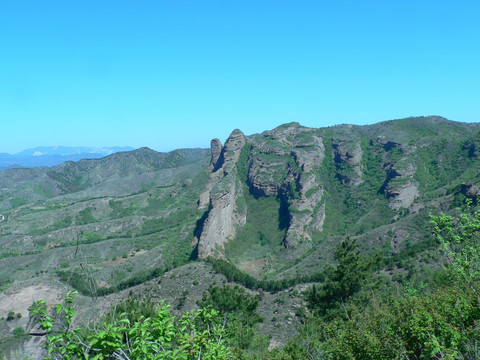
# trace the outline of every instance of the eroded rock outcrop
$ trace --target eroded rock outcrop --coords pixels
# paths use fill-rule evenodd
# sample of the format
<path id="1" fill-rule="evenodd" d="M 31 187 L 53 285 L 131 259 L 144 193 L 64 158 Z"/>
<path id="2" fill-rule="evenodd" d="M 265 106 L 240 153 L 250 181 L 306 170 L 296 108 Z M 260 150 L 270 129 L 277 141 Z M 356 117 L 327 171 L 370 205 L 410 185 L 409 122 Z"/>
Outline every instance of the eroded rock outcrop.
<path id="1" fill-rule="evenodd" d="M 235 165 L 242 149 L 245 144 L 245 135 L 239 130 L 235 130 L 227 140 L 224 147 L 219 154 L 218 149 L 222 147 L 216 139 L 212 140 L 212 161 L 213 169 L 211 174 L 205 191 L 200 196 L 199 207 L 208 207 L 203 220 L 196 229 L 195 243 L 197 243 L 198 257 L 205 258 L 211 255 L 215 255 L 217 247 L 222 247 L 225 241 L 234 237 L 236 226 L 245 224 L 246 218 L 246 213 L 238 213 L 236 210 L 236 198 L 238 190 L 237 170 Z"/>
<path id="2" fill-rule="evenodd" d="M 332 141 L 333 154 L 335 163 L 337 167 L 337 178 L 344 184 L 349 184 L 353 186 L 358 186 L 363 182 L 362 177 L 362 164 L 361 164 L 363 153 L 360 143 L 356 140 L 346 140 L 333 138 Z"/>
<path id="3" fill-rule="evenodd" d="M 294 247 L 303 241 L 311 240 L 311 236 L 314 231 L 321 231 L 325 215 L 325 207 L 321 203 L 323 196 L 323 188 L 319 185 L 314 169 L 320 167 L 325 155 L 325 148 L 321 137 L 311 129 L 303 127 L 296 123 L 291 123 L 264 133 L 253 140 L 248 178 L 248 183 L 252 192 L 258 196 L 278 196 L 288 209 L 289 221 L 285 239 L 285 247 Z"/>
<path id="4" fill-rule="evenodd" d="M 320 168 L 325 155 L 325 148 L 321 137 L 311 129 L 303 127 L 295 122 L 247 139 L 240 130 L 235 130 L 227 140 L 223 148 L 217 139 L 211 141 L 212 158 L 210 178 L 204 192 L 200 195 L 199 206 L 207 211 L 196 233 L 196 239 L 199 259 L 218 254 L 216 249 L 220 250 L 224 243 L 235 236 L 236 228 L 245 224 L 247 208 L 242 206 L 242 213 L 238 210 L 236 202 L 238 196 L 242 195 L 242 185 L 238 175 L 238 160 L 242 150 L 248 140 L 249 151 L 248 158 L 243 158 L 241 166 L 246 169 L 246 178 L 249 191 L 256 196 L 272 196 L 279 197 L 283 205 L 283 211 L 287 211 L 289 221 L 285 239 L 285 247 L 294 247 L 301 242 L 310 240 L 313 232 L 322 230 L 325 214 L 325 207 L 322 201 L 324 190 L 318 183 L 314 169 Z"/>
<path id="5" fill-rule="evenodd" d="M 222 145 L 220 140 L 216 138 L 211 140 L 211 160 L 210 164 L 215 168 L 216 168 L 220 159 L 221 154 L 222 150 Z"/>
<path id="6" fill-rule="evenodd" d="M 323 188 L 319 187 L 308 198 L 303 195 L 300 199 L 293 199 L 289 208 L 290 212 L 290 223 L 286 234 L 285 245 L 288 248 L 297 246 L 301 242 L 306 241 L 310 241 L 312 233 L 316 231 L 322 231 L 325 217 L 325 204 L 321 202 L 323 195 Z"/>
<path id="7" fill-rule="evenodd" d="M 408 208 L 412 205 L 415 200 L 419 196 L 419 192 L 417 186 L 411 181 L 407 181 L 406 183 L 387 187 L 387 196 L 389 200 L 389 206 L 393 209 Z"/>
<path id="8" fill-rule="evenodd" d="M 473 183 L 469 182 L 467 183 L 463 183 L 461 186 L 461 193 L 463 194 L 467 197 L 473 200 L 474 203 L 477 204 L 479 203 L 480 195 L 480 183 Z"/>
<path id="9" fill-rule="evenodd" d="M 379 135 L 376 140 L 371 140 L 370 145 L 373 146 L 376 144 L 381 146 L 384 150 L 384 151 L 389 152 L 395 149 L 399 149 L 400 152 L 405 152 L 405 148 L 404 147 L 401 143 L 391 140 L 386 140 L 385 136 Z"/>
<path id="10" fill-rule="evenodd" d="M 382 217 L 376 213 L 381 208 L 369 209 L 377 201 L 387 201 L 390 208 L 395 210 L 406 209 L 413 213 L 425 205 L 420 199 L 420 190 L 429 191 L 426 181 L 439 172 L 447 171 L 452 165 L 452 156 L 444 156 L 439 153 L 446 139 L 439 142 L 419 135 L 411 128 L 420 129 L 426 134 L 434 133 L 437 129 L 430 121 L 407 119 L 401 123 L 386 122 L 374 126 L 364 127 L 341 125 L 326 129 L 310 129 L 295 123 L 286 124 L 266 132 L 245 137 L 239 129 L 233 132 L 223 147 L 218 139 L 212 140 L 211 149 L 210 178 L 204 192 L 200 195 L 199 206 L 206 212 L 196 237 L 200 257 L 211 255 L 227 241 L 235 237 L 236 228 L 246 222 L 247 206 L 257 206 L 253 199 L 245 197 L 247 191 L 255 197 L 276 197 L 280 200 L 279 227 L 286 232 L 284 243 L 287 248 L 294 247 L 311 240 L 315 231 L 322 231 L 326 215 L 326 208 L 335 212 L 342 211 L 341 206 L 354 207 L 365 214 L 366 222 L 369 216 Z M 458 151 L 457 158 L 463 162 L 458 167 L 467 166 L 478 157 L 478 141 L 470 134 L 457 134 L 469 135 L 448 148 L 453 151 Z M 479 192 L 476 186 L 465 184 L 462 192 L 476 200 Z M 325 204 L 326 199 L 342 202 L 338 204 Z M 384 194 L 384 199 L 377 198 L 379 193 Z M 361 196 L 365 190 L 368 196 Z"/>
<path id="11" fill-rule="evenodd" d="M 417 168 L 413 160 L 405 158 L 400 158 L 396 162 L 388 161 L 383 164 L 383 168 L 386 174 L 386 177 L 380 191 L 387 197 L 390 208 L 394 209 L 409 208 L 419 196 L 419 192 L 417 182 L 413 179 Z"/>

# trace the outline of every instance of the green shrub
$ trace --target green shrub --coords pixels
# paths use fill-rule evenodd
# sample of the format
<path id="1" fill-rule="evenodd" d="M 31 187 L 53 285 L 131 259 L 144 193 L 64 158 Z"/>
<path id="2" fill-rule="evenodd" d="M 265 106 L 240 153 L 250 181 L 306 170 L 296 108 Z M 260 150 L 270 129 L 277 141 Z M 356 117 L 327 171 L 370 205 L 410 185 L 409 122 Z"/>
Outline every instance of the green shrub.
<path id="1" fill-rule="evenodd" d="M 6 320 L 9 321 L 11 321 L 15 319 L 16 317 L 16 315 L 14 311 L 9 311 L 7 315 L 7 316 Z"/>
<path id="2" fill-rule="evenodd" d="M 97 221 L 93 215 L 93 208 L 91 207 L 87 207 L 79 212 L 76 218 L 76 224 L 79 225 L 83 225 L 95 222 Z"/>
<path id="3" fill-rule="evenodd" d="M 13 335 L 18 338 L 22 338 L 26 336 L 25 329 L 22 327 L 16 327 L 12 332 Z"/>
<path id="4" fill-rule="evenodd" d="M 56 305 L 55 309 L 58 316 L 57 320 L 62 323 L 61 328 L 67 330 L 57 333 L 53 332 L 55 319 L 48 315 L 45 301 L 37 301 L 29 308 L 30 316 L 41 329 L 47 332 L 47 341 L 45 345 L 49 355 L 46 359 L 73 359 L 82 358 L 109 359 L 142 359 L 147 360 L 214 359 L 223 360 L 232 359 L 231 350 L 227 344 L 229 340 L 224 337 L 225 332 L 221 324 L 223 319 L 218 319 L 218 312 L 210 308 L 202 309 L 195 312 L 185 313 L 177 320 L 171 313 L 168 306 L 162 302 L 151 317 L 140 316 L 137 320 L 131 320 L 127 313 L 123 313 L 107 322 L 101 322 L 95 327 L 99 330 L 95 332 L 85 332 L 71 326 L 72 319 L 75 315 L 73 304 L 73 296 L 76 292 L 68 292 L 64 303 Z"/>

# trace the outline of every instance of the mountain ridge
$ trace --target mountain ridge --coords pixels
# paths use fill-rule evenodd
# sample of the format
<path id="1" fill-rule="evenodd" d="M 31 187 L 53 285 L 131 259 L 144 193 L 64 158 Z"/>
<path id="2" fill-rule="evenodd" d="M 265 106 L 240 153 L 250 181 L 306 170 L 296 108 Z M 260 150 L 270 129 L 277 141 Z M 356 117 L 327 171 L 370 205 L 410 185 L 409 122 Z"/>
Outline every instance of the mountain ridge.
<path id="1" fill-rule="evenodd" d="M 330 153 L 336 180 L 353 192 L 368 180 L 364 173 L 367 167 L 363 159 L 370 156 L 372 161 L 376 161 L 376 176 L 383 178 L 381 184 L 369 185 L 371 191 L 373 186 L 377 186 L 374 190 L 383 196 L 392 210 L 418 211 L 422 204 L 415 204 L 415 200 L 420 197 L 421 175 L 417 168 L 423 161 L 416 155 L 429 156 L 421 149 L 430 146 L 430 140 L 440 141 L 470 139 L 461 145 L 463 150 L 469 148 L 469 154 L 475 154 L 478 144 L 477 137 L 471 135 L 472 130 L 480 130 L 480 124 L 461 124 L 436 116 L 388 121 L 371 125 L 358 126 L 352 125 L 338 125 L 333 127 L 317 129 L 306 128 L 295 122 L 282 125 L 272 130 L 246 137 L 245 143 L 251 147 L 248 157 L 248 171 L 246 191 L 258 197 L 277 196 L 287 209 L 289 221 L 284 241 L 286 248 L 295 247 L 300 242 L 311 239 L 314 231 L 321 231 L 325 217 L 325 204 L 322 200 L 324 188 L 316 169 L 321 169 L 325 157 Z M 216 197 L 226 200 L 226 194 L 233 191 L 231 187 L 220 194 L 210 198 L 210 206 L 208 212 L 214 213 L 213 217 L 206 216 L 207 229 L 204 235 L 199 235 L 197 240 L 200 248 L 199 255 L 205 258 L 215 253 L 209 243 L 213 243 L 220 247 L 235 237 L 235 232 L 231 227 L 225 231 L 225 215 L 215 209 L 228 209 L 238 199 L 232 198 L 226 203 L 216 204 Z M 222 169 L 223 164 L 216 164 L 211 173 L 212 188 L 235 175 L 235 166 L 239 156 L 233 156 L 229 162 L 224 161 L 229 170 Z M 217 158 L 224 158 L 233 136 L 242 133 L 235 130 L 227 140 L 221 154 Z M 228 217 L 239 217 L 231 209 Z M 215 153 L 222 144 L 215 143 Z M 224 172 L 223 178 L 218 179 L 220 170 Z M 210 224 L 217 224 L 217 228 L 209 229 Z M 304 232 L 310 223 L 314 226 Z M 205 252 L 201 251 L 205 247 L 211 250 Z M 450 165 L 454 166 L 455 161 L 450 160 Z M 207 205 L 205 198 L 201 204 Z M 239 224 L 246 222 L 240 219 Z"/>
<path id="2" fill-rule="evenodd" d="M 6 286 L 18 291 L 37 282 L 59 289 L 76 288 L 86 297 L 100 297 L 106 305 L 140 289 L 149 289 L 160 299 L 164 293 L 175 303 L 193 305 L 212 278 L 221 281 L 220 271 L 229 279 L 233 278 L 255 291 L 257 286 L 266 293 L 269 302 L 261 305 L 268 320 L 262 326 L 280 342 L 295 332 L 295 320 L 280 330 L 272 325 L 275 314 L 267 311 L 288 298 L 287 303 L 301 304 L 306 283 L 322 281 L 325 269 L 335 263 L 334 252 L 339 242 L 349 237 L 355 240 L 362 254 L 380 259 L 377 265 L 384 281 L 392 285 L 418 281 L 433 281 L 434 272 L 444 260 L 437 253 L 438 246 L 428 227 L 429 213 L 452 213 L 468 199 L 478 204 L 480 193 L 480 123 L 464 124 L 433 116 L 389 121 L 371 125 L 341 125 L 325 128 L 309 128 L 291 122 L 261 133 L 245 136 L 241 130 L 235 129 L 225 142 L 213 138 L 210 149 L 182 149 L 162 154 L 146 147 L 101 158 L 70 162 L 51 168 L 13 169 L 0 172 L 0 262 L 0 275 Z M 0 304 L 0 317 L 9 311 Z M 197 267 L 195 262 L 203 259 L 208 261 Z M 282 311 L 296 312 L 281 306 Z M 185 300 L 189 290 L 192 298 Z M 17 309 L 26 316 L 25 309 Z"/>

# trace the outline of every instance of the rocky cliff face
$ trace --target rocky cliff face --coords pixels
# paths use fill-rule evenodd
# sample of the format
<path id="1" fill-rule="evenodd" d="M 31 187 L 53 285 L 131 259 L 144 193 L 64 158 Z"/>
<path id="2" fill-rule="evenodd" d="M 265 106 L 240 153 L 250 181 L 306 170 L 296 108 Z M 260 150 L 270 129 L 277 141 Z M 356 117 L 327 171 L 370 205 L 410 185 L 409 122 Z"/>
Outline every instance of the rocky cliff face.
<path id="1" fill-rule="evenodd" d="M 324 224 L 329 215 L 328 201 L 335 199 L 343 204 L 329 204 L 338 212 L 341 207 L 356 208 L 361 217 L 369 216 L 370 208 L 376 202 L 384 202 L 394 212 L 416 212 L 425 205 L 420 201 L 423 191 L 434 187 L 427 181 L 439 178 L 453 167 L 468 168 L 467 162 L 478 158 L 478 141 L 472 133 L 477 132 L 461 128 L 439 117 L 430 117 L 387 122 L 365 127 L 345 125 L 324 129 L 313 129 L 304 127 L 296 123 L 285 124 L 270 131 L 246 137 L 236 129 L 227 140 L 223 148 L 218 138 L 211 141 L 210 179 L 199 201 L 199 206 L 206 211 L 204 220 L 197 229 L 198 257 L 220 254 L 224 243 L 234 238 L 238 227 L 245 224 L 248 208 L 244 205 L 240 214 L 236 205 L 238 199 L 246 191 L 256 197 L 274 197 L 278 199 L 288 222 L 283 243 L 286 248 L 309 247 L 315 232 L 323 231 Z M 466 196 L 478 199 L 478 186 L 465 183 L 462 190 Z M 348 220 L 354 224 L 358 221 L 353 215 Z M 459 144 L 455 145 L 449 136 L 454 136 Z M 448 177 L 441 181 L 447 184 Z M 238 160 L 243 148 L 242 159 Z M 446 133 L 437 134 L 440 129 Z M 369 198 L 364 196 L 364 192 L 368 193 Z M 239 167 L 243 169 L 240 177 Z M 455 159 L 453 153 L 460 158 Z"/>
<path id="2" fill-rule="evenodd" d="M 409 154 L 414 153 L 416 149 L 415 146 L 408 146 L 394 141 L 388 140 L 383 136 L 379 136 L 376 140 L 376 144 L 381 150 L 381 156 L 383 160 L 381 167 L 385 173 L 385 179 L 379 191 L 384 194 L 388 199 L 389 205 L 392 209 L 409 208 L 419 196 L 418 183 L 414 178 L 417 168 L 415 160 Z M 374 146 L 373 141 L 370 145 Z"/>
<path id="3" fill-rule="evenodd" d="M 315 170 L 320 167 L 325 156 L 325 149 L 322 138 L 311 130 L 296 123 L 292 123 L 263 134 L 263 139 L 255 141 L 253 147 L 254 160 L 250 168 L 249 175 L 250 185 L 257 191 L 262 191 L 267 195 L 278 196 L 288 206 L 289 216 L 289 222 L 285 239 L 286 248 L 297 246 L 300 242 L 311 240 L 312 232 L 321 230 L 325 216 L 325 207 L 321 203 L 323 196 L 323 188 L 319 183 Z M 282 156 L 283 164 L 279 159 L 273 163 L 262 161 L 262 155 L 272 153 Z M 258 176 L 270 170 L 270 176 Z M 282 148 L 277 148 L 276 143 L 282 144 Z M 272 178 L 279 179 L 272 184 Z M 278 167 L 272 172 L 274 166 Z M 282 173 L 286 175 L 282 179 Z"/>
<path id="4" fill-rule="evenodd" d="M 198 255 L 201 259 L 214 254 L 225 242 L 234 237 L 236 227 L 245 224 L 247 208 L 240 214 L 236 207 L 236 200 L 243 190 L 241 186 L 247 186 L 249 191 L 256 196 L 274 196 L 279 198 L 289 210 L 289 222 L 285 242 L 285 247 L 295 247 L 299 242 L 311 240 L 311 236 L 314 231 L 321 231 L 325 215 L 325 207 L 322 203 L 323 189 L 318 183 L 315 171 L 321 164 L 325 155 L 325 150 L 321 136 L 311 134 L 311 130 L 294 123 L 289 126 L 283 126 L 248 139 L 238 130 L 234 131 L 226 142 L 221 154 L 217 154 L 220 147 L 216 139 L 212 141 L 212 169 L 207 187 L 200 197 L 199 206 L 207 209 L 205 219 L 197 230 Z M 250 147 L 250 152 L 247 160 L 247 184 L 242 184 L 238 178 L 237 162 L 241 151 L 247 142 Z"/>
<path id="5" fill-rule="evenodd" d="M 199 205 L 202 209 L 208 206 L 205 213 L 204 219 L 196 230 L 196 236 L 195 241 L 198 247 L 198 258 L 205 258 L 216 253 L 217 249 L 221 249 L 224 242 L 234 237 L 236 226 L 245 224 L 246 213 L 240 214 L 236 211 L 236 199 L 238 190 L 237 171 L 236 164 L 241 150 L 245 144 L 245 135 L 239 130 L 235 130 L 227 140 L 223 149 L 221 149 L 221 144 L 218 139 L 212 140 L 211 144 L 212 156 L 210 177 L 206 189 L 200 196 Z"/>
<path id="6" fill-rule="evenodd" d="M 362 164 L 361 164 L 363 152 L 359 142 L 357 139 L 348 139 L 347 141 L 336 138 L 332 138 L 332 142 L 333 154 L 335 163 L 338 171 L 337 174 L 337 178 L 344 184 L 348 184 L 352 186 L 358 186 L 363 182 L 362 177 Z"/>
<path id="7" fill-rule="evenodd" d="M 216 168 L 218 163 L 223 161 L 222 160 L 224 159 L 220 159 L 220 157 L 222 153 L 222 145 L 220 140 L 215 138 L 216 139 L 211 140 L 211 160 L 210 165 L 214 168 Z"/>
<path id="8" fill-rule="evenodd" d="M 383 168 L 386 174 L 386 177 L 381 189 L 386 196 L 389 202 L 389 206 L 393 209 L 406 208 L 410 207 L 419 195 L 418 189 L 413 178 L 416 170 L 416 164 L 405 161 L 399 161 L 398 165 L 396 165 L 391 162 L 387 162 L 383 164 Z"/>
<path id="9" fill-rule="evenodd" d="M 461 193 L 462 193 L 467 197 L 471 199 L 474 203 L 474 204 L 478 204 L 479 203 L 480 195 L 480 183 L 473 183 L 469 182 L 467 183 L 463 183 L 461 187 Z"/>
<path id="10" fill-rule="evenodd" d="M 321 230 L 325 216 L 325 208 L 321 203 L 323 195 L 323 188 L 319 184 L 315 170 L 320 167 L 325 156 L 325 149 L 322 138 L 311 129 L 303 127 L 296 123 L 292 123 L 277 128 L 252 139 L 252 147 L 248 177 L 248 181 L 252 192 L 262 196 L 278 196 L 288 209 L 289 215 L 289 222 L 285 239 L 286 248 L 297 246 L 299 242 L 311 240 L 312 232 Z"/>

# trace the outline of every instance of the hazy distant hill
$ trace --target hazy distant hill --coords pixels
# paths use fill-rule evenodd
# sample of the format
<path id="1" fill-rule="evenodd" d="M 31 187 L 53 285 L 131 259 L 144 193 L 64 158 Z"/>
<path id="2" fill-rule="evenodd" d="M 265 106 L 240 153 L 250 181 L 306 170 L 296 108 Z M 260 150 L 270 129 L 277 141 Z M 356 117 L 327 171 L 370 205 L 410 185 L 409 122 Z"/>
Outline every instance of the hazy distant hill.
<path id="1" fill-rule="evenodd" d="M 82 159 L 105 157 L 114 153 L 133 150 L 135 148 L 129 147 L 106 147 L 102 148 L 84 147 L 44 146 L 24 150 L 16 154 L 0 153 L 0 170 L 4 170 L 10 168 L 15 168 L 26 167 L 28 168 L 44 166 L 49 166 L 49 167 L 61 164 L 67 161 L 78 161 Z"/>

